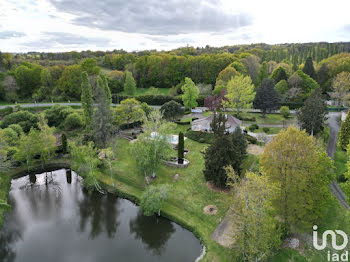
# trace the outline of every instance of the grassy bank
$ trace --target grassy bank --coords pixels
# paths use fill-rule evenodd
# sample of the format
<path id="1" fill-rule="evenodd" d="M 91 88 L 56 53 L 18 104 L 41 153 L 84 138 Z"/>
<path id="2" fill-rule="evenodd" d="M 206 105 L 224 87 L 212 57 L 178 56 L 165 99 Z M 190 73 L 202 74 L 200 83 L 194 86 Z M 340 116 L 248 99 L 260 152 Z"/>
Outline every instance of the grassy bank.
<path id="1" fill-rule="evenodd" d="M 189 154 L 185 157 L 190 161 L 190 165 L 186 169 L 176 168 L 172 168 L 162 165 L 157 171 L 157 178 L 151 183 L 156 184 L 168 184 L 169 188 L 168 197 L 162 209 L 162 214 L 167 217 L 189 229 L 196 234 L 207 247 L 207 254 L 204 261 L 231 261 L 230 256 L 230 251 L 222 247 L 210 238 L 211 235 L 224 216 L 230 204 L 230 195 L 220 192 L 215 192 L 209 189 L 203 176 L 202 171 L 204 165 L 204 161 L 201 152 L 207 145 L 195 142 L 191 140 L 187 139 L 184 146 L 189 150 Z M 113 187 L 124 194 L 130 195 L 130 198 L 138 202 L 146 186 L 144 177 L 137 170 L 135 161 L 129 151 L 129 142 L 125 140 L 121 139 L 118 143 L 117 161 L 113 164 L 116 171 L 113 176 L 108 175 L 108 171 L 101 174 L 101 179 L 105 184 Z M 203 214 L 203 208 L 211 204 L 218 206 L 218 213 L 214 216 Z M 177 172 L 180 176 L 176 182 L 173 178 Z"/>
<path id="2" fill-rule="evenodd" d="M 185 157 L 191 161 L 190 166 L 184 169 L 176 168 L 172 168 L 162 165 L 157 172 L 157 178 L 151 183 L 156 184 L 168 184 L 169 188 L 168 197 L 162 209 L 162 215 L 178 223 L 192 231 L 202 242 L 207 248 L 205 257 L 203 261 L 231 261 L 230 256 L 230 250 L 224 248 L 211 239 L 211 235 L 224 216 L 230 204 L 230 195 L 220 192 L 215 192 L 208 188 L 202 173 L 202 169 L 204 165 L 203 157 L 201 151 L 208 145 L 195 142 L 187 139 L 184 146 L 191 152 Z M 130 146 L 128 140 L 120 139 L 118 142 L 117 160 L 113 163 L 115 171 L 111 177 L 107 170 L 103 170 L 99 176 L 101 182 L 108 191 L 115 193 L 124 198 L 126 198 L 138 203 L 143 191 L 146 186 L 144 176 L 137 171 L 135 160 L 129 150 Z M 22 174 L 28 174 L 27 170 L 23 167 L 10 170 L 6 175 L 1 176 L 0 185 L 1 199 L 6 203 L 11 179 Z M 212 204 L 218 206 L 218 213 L 215 215 L 207 215 L 203 213 L 203 207 Z M 51 163 L 51 167 L 57 169 L 69 165 L 69 159 L 58 159 Z M 33 168 L 29 173 L 39 173 L 43 172 L 39 162 L 37 168 Z M 1 223 L 6 208 L 0 205 L 0 211 Z M 181 177 L 176 181 L 173 178 L 177 172 Z"/>

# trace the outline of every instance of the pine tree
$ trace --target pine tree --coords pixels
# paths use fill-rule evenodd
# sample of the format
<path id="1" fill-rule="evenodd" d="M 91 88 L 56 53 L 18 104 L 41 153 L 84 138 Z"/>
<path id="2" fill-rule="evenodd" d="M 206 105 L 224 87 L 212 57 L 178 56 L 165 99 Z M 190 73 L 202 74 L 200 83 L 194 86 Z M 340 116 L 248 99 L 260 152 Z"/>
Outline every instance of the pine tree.
<path id="1" fill-rule="evenodd" d="M 328 91 L 327 88 L 327 84 L 326 84 L 329 78 L 329 74 L 327 64 L 325 63 L 323 63 L 321 67 L 319 69 L 317 73 L 317 80 L 324 93 Z"/>
<path id="2" fill-rule="evenodd" d="M 67 147 L 67 138 L 65 134 L 63 133 L 61 136 L 62 150 L 63 154 L 66 154 L 68 152 Z"/>
<path id="3" fill-rule="evenodd" d="M 84 118 L 87 130 L 88 129 L 90 128 L 91 121 L 93 114 L 93 103 L 94 103 L 93 99 L 92 88 L 89 82 L 88 76 L 87 72 L 84 71 L 82 74 L 81 95 L 81 100 L 82 106 L 84 113 Z"/>
<path id="4" fill-rule="evenodd" d="M 107 78 L 105 76 L 101 75 L 102 80 L 103 78 L 105 90 L 106 96 L 109 102 L 110 105 L 112 102 L 112 97 L 111 92 L 109 87 Z"/>
<path id="5" fill-rule="evenodd" d="M 268 72 L 267 63 L 265 62 L 263 62 L 259 70 L 257 80 L 255 83 L 255 86 L 259 86 L 262 82 L 264 79 L 268 78 L 269 74 L 268 76 Z"/>
<path id="6" fill-rule="evenodd" d="M 304 106 L 297 112 L 297 116 L 302 128 L 306 130 L 309 134 L 314 135 L 318 134 L 322 130 L 325 119 L 326 112 L 327 108 L 326 103 L 322 96 L 320 88 L 317 88 L 309 97 L 305 102 Z"/>
<path id="7" fill-rule="evenodd" d="M 304 67 L 302 71 L 306 74 L 308 75 L 315 80 L 316 80 L 316 73 L 314 68 L 312 59 L 311 57 L 307 57 L 306 61 L 304 65 Z"/>
<path id="8" fill-rule="evenodd" d="M 246 140 L 243 135 L 242 130 L 238 126 L 231 135 L 232 139 L 232 144 L 235 151 L 235 161 L 231 164 L 234 170 L 239 174 L 241 173 L 242 169 L 241 170 L 241 165 L 243 161 L 247 156 L 247 145 L 248 147 Z"/>
<path id="9" fill-rule="evenodd" d="M 264 79 L 260 86 L 258 88 L 256 92 L 256 95 L 253 103 L 255 108 L 257 108 L 261 110 L 263 114 L 264 117 L 267 111 L 276 110 L 279 108 L 280 97 L 279 93 L 275 90 L 275 84 L 274 80 L 270 79 Z"/>
<path id="10" fill-rule="evenodd" d="M 214 133 L 214 137 L 211 144 L 207 149 L 204 156 L 205 162 L 205 168 L 203 171 L 206 180 L 211 182 L 220 187 L 226 187 L 227 178 L 227 174 L 224 168 L 231 165 L 237 174 L 241 174 L 241 164 L 243 160 L 246 156 L 246 145 L 244 139 L 240 130 L 238 128 L 233 135 L 225 133 L 225 129 L 226 117 L 220 113 L 215 115 L 211 125 L 211 128 Z"/>
<path id="11" fill-rule="evenodd" d="M 131 73 L 132 72 L 126 71 L 125 74 L 125 78 L 124 91 L 129 95 L 134 95 L 136 92 L 136 83 Z"/>
<path id="12" fill-rule="evenodd" d="M 347 115 L 344 123 L 342 123 L 340 131 L 340 143 L 341 147 L 343 150 L 347 150 L 347 146 L 348 146 L 350 138 L 350 114 L 348 113 Z"/>
<path id="13" fill-rule="evenodd" d="M 101 77 L 98 77 L 97 82 L 97 88 L 95 97 L 96 103 L 96 108 L 93 115 L 93 136 L 97 146 L 105 147 L 110 136 L 112 127 L 111 122 L 111 117 L 110 102 L 106 94 L 106 90 L 105 83 Z"/>
<path id="14" fill-rule="evenodd" d="M 278 68 L 273 71 L 271 77 L 271 78 L 276 81 L 274 82 L 276 83 L 280 82 L 282 80 L 288 80 L 288 76 L 284 68 L 280 66 Z"/>
<path id="15" fill-rule="evenodd" d="M 179 164 L 183 164 L 184 160 L 184 134 L 181 132 L 179 132 L 178 141 L 178 162 Z"/>

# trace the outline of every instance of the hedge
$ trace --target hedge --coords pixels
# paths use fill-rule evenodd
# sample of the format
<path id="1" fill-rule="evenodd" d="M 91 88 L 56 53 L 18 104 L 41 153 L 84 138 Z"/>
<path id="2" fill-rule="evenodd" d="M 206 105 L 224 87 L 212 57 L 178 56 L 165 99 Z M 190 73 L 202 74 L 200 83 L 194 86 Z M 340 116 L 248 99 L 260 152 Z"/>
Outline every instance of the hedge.
<path id="1" fill-rule="evenodd" d="M 175 97 L 166 95 L 142 95 L 138 96 L 120 95 L 113 95 L 113 103 L 121 102 L 123 100 L 130 98 L 134 98 L 140 102 L 144 102 L 148 104 L 149 105 L 162 105 L 172 100 L 173 100 L 183 105 L 182 99 L 180 95 Z M 198 106 L 204 106 L 204 102 L 205 96 L 199 96 L 197 99 Z"/>
<path id="2" fill-rule="evenodd" d="M 186 132 L 185 136 L 190 139 L 201 143 L 210 143 L 212 139 L 213 135 L 214 134 L 206 132 L 200 131 L 196 131 L 190 130 Z"/>
<path id="3" fill-rule="evenodd" d="M 301 108 L 304 104 L 303 102 L 284 102 L 279 104 L 281 105 L 279 106 L 288 106 L 290 110 L 291 109 L 297 109 Z"/>

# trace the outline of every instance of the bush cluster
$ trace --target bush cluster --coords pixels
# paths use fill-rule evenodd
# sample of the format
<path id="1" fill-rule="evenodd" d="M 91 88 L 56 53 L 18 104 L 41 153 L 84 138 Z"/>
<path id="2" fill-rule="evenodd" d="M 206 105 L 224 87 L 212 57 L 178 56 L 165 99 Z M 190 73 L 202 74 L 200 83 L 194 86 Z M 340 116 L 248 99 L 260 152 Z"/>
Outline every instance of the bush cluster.
<path id="1" fill-rule="evenodd" d="M 0 109 L 0 117 L 3 117 L 12 113 L 13 113 L 14 109 L 13 111 L 13 107 L 4 107 L 6 108 Z"/>
<path id="2" fill-rule="evenodd" d="M 267 127 L 263 127 L 263 132 L 268 133 L 270 130 L 271 129 Z"/>
<path id="3" fill-rule="evenodd" d="M 142 103 L 143 102 L 147 103 L 149 105 L 162 105 L 172 100 L 181 104 L 183 104 L 181 96 L 171 97 L 173 96 L 163 95 L 142 95 L 138 96 L 118 95 L 119 102 L 126 99 L 134 97 L 136 99 Z M 199 96 L 197 99 L 198 106 L 204 106 L 204 100 L 205 96 Z M 116 96 L 114 96 L 114 98 L 113 102 L 117 102 L 116 100 Z"/>
<path id="4" fill-rule="evenodd" d="M 201 143 L 210 143 L 212 139 L 213 135 L 212 133 L 203 132 L 201 131 L 196 131 L 190 130 L 186 132 L 185 136 L 188 137 L 188 138 Z"/>
<path id="5" fill-rule="evenodd" d="M 64 121 L 64 125 L 67 130 L 71 130 L 83 127 L 84 124 L 82 116 L 76 112 L 69 114 Z"/>
<path id="6" fill-rule="evenodd" d="M 32 127 L 37 128 L 38 118 L 38 116 L 31 113 L 27 111 L 19 111 L 5 116 L 1 122 L 0 127 L 2 128 L 6 128 L 13 124 L 17 124 L 20 125 L 24 132 L 29 132 L 29 131 Z"/>
<path id="7" fill-rule="evenodd" d="M 259 129 L 259 125 L 254 123 L 255 124 L 253 124 L 249 126 L 249 130 L 253 132 L 258 129 Z"/>
<path id="8" fill-rule="evenodd" d="M 253 144 L 257 144 L 258 141 L 257 138 L 251 136 L 247 134 L 244 134 L 245 138 L 247 139 L 248 143 Z"/>
<path id="9" fill-rule="evenodd" d="M 52 107 L 44 111 L 45 116 L 48 121 L 48 125 L 51 126 L 56 126 L 56 127 L 60 125 L 64 122 L 68 115 L 72 114 L 74 111 L 74 109 L 72 107 L 68 106 L 64 106 L 57 104 Z"/>

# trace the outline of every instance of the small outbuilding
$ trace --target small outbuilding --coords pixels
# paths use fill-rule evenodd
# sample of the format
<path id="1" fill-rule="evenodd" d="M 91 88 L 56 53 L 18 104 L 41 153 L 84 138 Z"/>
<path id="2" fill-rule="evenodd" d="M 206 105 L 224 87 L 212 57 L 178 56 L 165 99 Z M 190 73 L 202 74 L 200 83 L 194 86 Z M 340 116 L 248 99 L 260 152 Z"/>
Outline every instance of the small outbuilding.
<path id="1" fill-rule="evenodd" d="M 214 114 L 213 114 L 208 117 L 205 118 L 192 121 L 191 126 L 191 130 L 196 131 L 212 132 L 211 131 L 211 126 L 210 126 L 213 120 L 214 116 Z M 242 123 L 242 121 L 236 118 L 231 115 L 227 114 L 225 114 L 225 116 L 227 120 L 225 125 L 226 129 L 227 132 L 232 133 L 237 127 L 241 127 Z"/>

